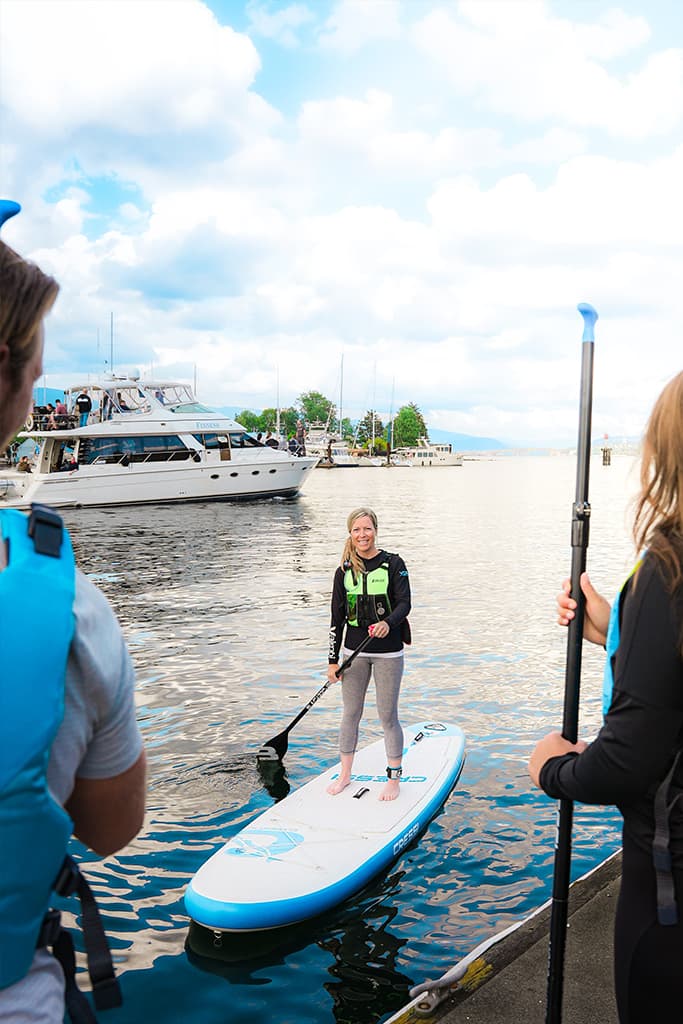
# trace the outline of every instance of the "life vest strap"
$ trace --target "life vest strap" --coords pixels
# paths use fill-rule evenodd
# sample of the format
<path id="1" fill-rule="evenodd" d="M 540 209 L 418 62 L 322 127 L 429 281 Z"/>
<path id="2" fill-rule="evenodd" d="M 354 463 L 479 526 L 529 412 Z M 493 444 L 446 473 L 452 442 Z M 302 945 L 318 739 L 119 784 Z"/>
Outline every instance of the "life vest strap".
<path id="1" fill-rule="evenodd" d="M 653 863 L 656 877 L 657 917 L 660 925 L 669 926 L 678 924 L 678 911 L 672 871 L 672 865 L 670 849 L 670 813 L 682 794 L 680 793 L 669 803 L 668 798 L 669 789 L 683 751 L 679 750 L 668 773 L 657 789 L 654 802 L 654 811 L 655 829 L 653 841 Z"/>
<path id="2" fill-rule="evenodd" d="M 118 981 L 115 975 L 111 956 L 98 907 L 89 884 L 72 857 L 67 854 L 53 889 L 61 896 L 77 894 L 81 903 L 82 926 L 88 969 L 95 1005 L 98 1010 L 110 1009 L 121 1005 L 122 999 Z M 65 978 L 65 993 L 66 1007 L 74 1024 L 96 1024 L 96 1018 L 85 996 L 78 987 L 76 981 L 76 967 L 73 941 L 69 933 L 61 926 L 61 913 L 53 909 L 46 912 L 36 947 L 51 946 L 56 959 L 60 962 Z"/>

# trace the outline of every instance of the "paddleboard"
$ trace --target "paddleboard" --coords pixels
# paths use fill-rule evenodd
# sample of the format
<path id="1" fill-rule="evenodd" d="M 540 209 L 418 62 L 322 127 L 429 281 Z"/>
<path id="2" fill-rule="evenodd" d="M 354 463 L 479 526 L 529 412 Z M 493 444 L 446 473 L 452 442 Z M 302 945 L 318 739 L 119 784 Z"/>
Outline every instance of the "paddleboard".
<path id="1" fill-rule="evenodd" d="M 201 866 L 185 892 L 185 904 L 189 917 L 200 925 L 217 931 L 246 932 L 287 926 L 322 913 L 351 896 L 399 857 L 406 847 L 426 829 L 457 783 L 464 761 L 465 734 L 455 725 L 434 721 L 404 727 L 403 776 L 397 800 L 381 801 L 377 798 L 386 781 L 386 756 L 382 739 L 356 752 L 351 785 L 334 797 L 325 790 L 340 773 L 339 763 L 289 795 L 249 823 Z"/>

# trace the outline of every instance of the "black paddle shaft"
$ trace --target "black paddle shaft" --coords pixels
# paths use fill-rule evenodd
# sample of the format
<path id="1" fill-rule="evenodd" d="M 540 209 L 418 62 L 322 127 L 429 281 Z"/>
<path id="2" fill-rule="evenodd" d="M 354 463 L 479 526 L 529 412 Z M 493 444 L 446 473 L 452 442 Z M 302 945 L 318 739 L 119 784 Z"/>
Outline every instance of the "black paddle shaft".
<path id="1" fill-rule="evenodd" d="M 288 734 L 328 689 L 332 681 L 328 679 L 324 685 L 317 691 L 306 705 L 283 731 L 271 739 L 258 750 L 257 760 L 282 760 L 288 748 Z M 361 651 L 365 648 L 372 639 L 372 635 L 368 634 L 359 645 L 339 667 L 335 673 L 338 679 L 350 665 Z"/>
<path id="2" fill-rule="evenodd" d="M 593 328 L 598 315 L 591 305 L 581 303 L 578 308 L 584 319 L 581 377 L 580 412 L 577 453 L 576 493 L 572 511 L 571 550 L 571 595 L 577 603 L 576 612 L 568 627 L 563 724 L 562 735 L 573 744 L 577 741 L 582 647 L 584 623 L 585 600 L 579 579 L 585 570 L 589 535 L 590 505 L 588 500 L 591 440 L 593 363 L 594 345 Z M 564 799 L 559 802 L 551 910 L 546 1019 L 546 1024 L 561 1024 L 562 1014 L 563 979 L 570 878 L 573 801 Z"/>

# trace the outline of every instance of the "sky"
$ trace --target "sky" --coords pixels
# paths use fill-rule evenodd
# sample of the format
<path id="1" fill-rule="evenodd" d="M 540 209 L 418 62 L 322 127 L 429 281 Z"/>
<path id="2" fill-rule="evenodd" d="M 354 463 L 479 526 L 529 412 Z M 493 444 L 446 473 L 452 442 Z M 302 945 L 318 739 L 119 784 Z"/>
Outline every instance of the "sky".
<path id="1" fill-rule="evenodd" d="M 638 437 L 660 388 L 683 367 L 683 22 L 677 0 L 296 0 L 0 0 L 0 195 L 22 203 L 22 213 L 3 228 L 3 239 L 59 279 L 62 292 L 47 324 L 45 371 L 48 386 L 62 387 L 88 374 L 132 369 L 196 383 L 199 398 L 208 405 L 258 409 L 293 404 L 302 392 L 320 390 L 354 420 L 374 408 L 381 417 L 415 401 L 430 428 L 498 438 L 508 444 L 574 446 L 577 438 L 583 325 L 576 303 L 589 302 L 596 308 L 593 435 Z"/>

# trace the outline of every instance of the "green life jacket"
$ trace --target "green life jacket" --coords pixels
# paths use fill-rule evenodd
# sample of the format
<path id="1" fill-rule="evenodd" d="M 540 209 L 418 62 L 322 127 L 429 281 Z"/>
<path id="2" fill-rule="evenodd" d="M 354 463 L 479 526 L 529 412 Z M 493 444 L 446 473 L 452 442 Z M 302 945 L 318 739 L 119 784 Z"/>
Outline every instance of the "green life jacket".
<path id="1" fill-rule="evenodd" d="M 349 625 L 364 628 L 387 617 L 392 612 L 388 594 L 389 584 L 389 555 L 382 551 L 385 559 L 378 567 L 368 572 L 362 572 L 358 578 L 351 567 L 347 567 L 344 576 L 344 585 L 346 593 L 346 616 Z"/>

